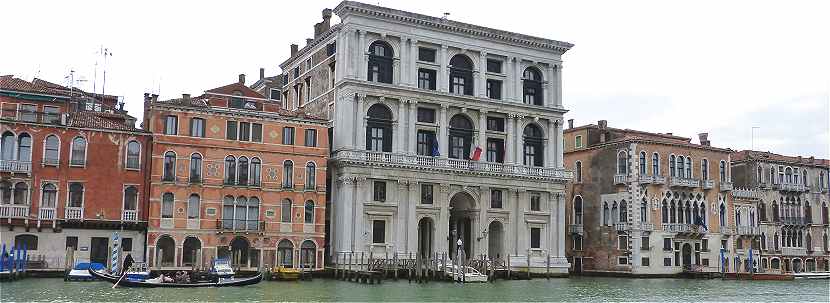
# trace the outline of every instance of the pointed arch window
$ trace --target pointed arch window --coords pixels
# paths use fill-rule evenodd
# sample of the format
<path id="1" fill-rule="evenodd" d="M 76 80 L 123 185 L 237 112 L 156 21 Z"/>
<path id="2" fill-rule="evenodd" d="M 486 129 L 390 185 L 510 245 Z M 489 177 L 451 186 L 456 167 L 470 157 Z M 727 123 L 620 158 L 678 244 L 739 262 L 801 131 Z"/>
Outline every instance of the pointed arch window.
<path id="1" fill-rule="evenodd" d="M 607 202 L 603 202 L 603 211 L 602 215 L 603 225 L 609 225 L 609 215 L 610 217 L 609 208 Z"/>
<path id="2" fill-rule="evenodd" d="M 624 199 L 622 202 L 621 200 L 619 211 L 619 218 L 618 222 L 619 222 L 623 223 L 628 221 L 627 212 L 627 203 Z"/>
<path id="3" fill-rule="evenodd" d="M 394 56 L 392 47 L 387 43 L 383 41 L 376 41 L 370 45 L 369 50 L 368 66 L 367 81 L 392 84 L 393 75 L 393 60 Z"/>
<path id="4" fill-rule="evenodd" d="M 575 169 L 576 181 L 577 183 L 581 183 L 582 181 L 582 165 L 581 161 L 576 161 L 575 164 Z"/>
<path id="5" fill-rule="evenodd" d="M 617 155 L 617 174 L 620 174 L 625 175 L 629 173 L 627 171 L 628 167 L 628 156 L 626 152 L 624 151 L 620 151 Z"/>
<path id="6" fill-rule="evenodd" d="M 764 183 L 763 180 L 763 170 L 761 166 L 758 166 L 757 169 L 757 174 L 756 176 L 757 180 L 756 180 L 760 185 L 760 183 Z"/>
<path id="7" fill-rule="evenodd" d="M 664 199 L 661 206 L 661 221 L 664 225 L 665 224 L 669 223 L 669 211 L 668 204 Z"/>
<path id="8" fill-rule="evenodd" d="M 670 175 L 671 177 L 675 177 L 676 175 L 676 165 L 675 161 L 676 159 L 675 155 L 670 155 L 669 161 L 670 167 Z"/>
<path id="9" fill-rule="evenodd" d="M 176 155 L 173 151 L 169 151 L 164 154 L 163 168 L 163 172 L 162 181 L 175 181 L 176 167 Z"/>
<path id="10" fill-rule="evenodd" d="M 306 189 L 311 190 L 315 189 L 316 185 L 316 167 L 314 163 L 312 162 L 308 162 L 306 166 L 305 176 L 306 174 L 305 187 Z"/>
<path id="11" fill-rule="evenodd" d="M 250 165 L 250 173 L 249 182 L 251 186 L 259 187 L 261 184 L 261 170 L 262 164 L 260 159 L 256 157 L 251 158 Z"/>
<path id="12" fill-rule="evenodd" d="M 248 158 L 244 156 L 239 156 L 237 163 L 237 184 L 242 186 L 248 185 L 249 173 L 249 165 Z"/>
<path id="13" fill-rule="evenodd" d="M 382 104 L 378 103 L 371 106 L 367 112 L 366 145 L 366 149 L 370 151 L 381 152 L 392 152 L 392 138 L 393 134 L 392 129 L 392 121 L 393 117 L 389 108 Z"/>
<path id="14" fill-rule="evenodd" d="M 452 57 L 450 61 L 450 77 L 449 81 L 450 93 L 462 95 L 473 95 L 473 91 L 474 87 L 473 82 L 473 65 L 471 60 L 467 56 L 459 54 Z"/>
<path id="15" fill-rule="evenodd" d="M 583 201 L 581 196 L 576 196 L 574 199 L 573 209 L 574 217 L 574 224 L 580 225 L 583 224 Z"/>
<path id="16" fill-rule="evenodd" d="M 202 157 L 199 153 L 195 153 L 191 155 L 190 164 L 190 175 L 189 177 L 190 183 L 202 183 Z"/>
<path id="17" fill-rule="evenodd" d="M 719 209 L 719 217 L 720 221 L 719 222 L 721 227 L 723 227 L 727 226 L 726 221 L 726 209 L 725 204 L 721 203 Z"/>
<path id="18" fill-rule="evenodd" d="M 708 172 L 709 170 L 709 166 L 708 159 L 702 159 L 701 162 L 701 176 L 703 180 L 708 180 L 709 178 Z"/>
<path id="19" fill-rule="evenodd" d="M 644 199 L 641 201 L 640 210 L 640 222 L 646 223 L 647 221 L 648 223 L 648 203 L 646 199 Z"/>
<path id="20" fill-rule="evenodd" d="M 652 154 L 652 173 L 655 177 L 656 176 L 660 175 L 659 162 L 659 154 L 655 152 L 655 153 Z"/>
<path id="21" fill-rule="evenodd" d="M 530 124 L 525 127 L 524 134 L 524 165 L 531 166 L 535 166 L 539 167 L 544 165 L 544 156 L 543 135 L 541 129 L 537 126 L 533 124 Z"/>

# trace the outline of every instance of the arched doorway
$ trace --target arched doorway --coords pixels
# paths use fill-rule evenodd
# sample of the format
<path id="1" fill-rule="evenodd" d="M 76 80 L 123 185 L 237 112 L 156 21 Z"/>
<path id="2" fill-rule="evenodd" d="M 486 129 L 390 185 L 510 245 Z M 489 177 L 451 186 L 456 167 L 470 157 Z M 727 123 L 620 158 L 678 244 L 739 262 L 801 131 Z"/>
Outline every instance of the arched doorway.
<path id="1" fill-rule="evenodd" d="M 425 217 L 420 220 L 418 226 L 418 253 L 421 258 L 429 258 L 431 253 L 433 252 L 434 228 L 434 224 L 432 219 Z"/>
<path id="2" fill-rule="evenodd" d="M 474 209 L 475 201 L 472 196 L 465 192 L 458 192 L 450 199 L 449 238 L 449 249 L 451 257 L 455 257 L 458 250 L 457 243 L 460 238 L 463 244 L 463 252 L 467 257 L 471 256 L 472 248 L 472 223 L 475 213 Z"/>
<path id="3" fill-rule="evenodd" d="M 488 229 L 488 255 L 490 259 L 500 259 L 504 255 L 503 248 L 503 227 L 501 222 L 497 221 L 494 221 L 489 224 Z"/>
<path id="4" fill-rule="evenodd" d="M 685 243 L 682 247 L 682 264 L 684 268 L 690 268 L 692 263 L 692 249 L 690 244 L 689 243 Z"/>
<path id="5" fill-rule="evenodd" d="M 798 273 L 802 272 L 803 271 L 802 264 L 802 260 L 798 258 L 792 260 L 792 264 L 793 272 Z"/>
<path id="6" fill-rule="evenodd" d="M 278 244 L 277 249 L 277 264 L 286 268 L 293 268 L 293 251 L 294 247 L 292 242 L 286 239 L 282 239 Z"/>
<path id="7" fill-rule="evenodd" d="M 248 255 L 250 246 L 249 242 L 246 238 L 242 237 L 235 237 L 231 242 L 231 263 L 233 267 L 238 268 L 243 267 L 247 267 L 248 262 Z"/>
<path id="8" fill-rule="evenodd" d="M 199 257 L 201 250 L 201 243 L 199 239 L 195 237 L 187 237 L 183 244 L 183 251 L 182 262 L 183 266 L 189 266 L 200 265 L 201 261 Z"/>
<path id="9" fill-rule="evenodd" d="M 167 267 L 174 266 L 175 256 L 175 242 L 171 236 L 167 235 L 162 235 L 158 240 L 156 246 L 157 251 L 156 255 L 159 261 L 160 262 L 156 263 L 162 267 Z"/>
<path id="10" fill-rule="evenodd" d="M 301 263 L 304 268 L 316 268 L 316 245 L 313 241 L 309 240 L 305 240 L 301 245 Z"/>

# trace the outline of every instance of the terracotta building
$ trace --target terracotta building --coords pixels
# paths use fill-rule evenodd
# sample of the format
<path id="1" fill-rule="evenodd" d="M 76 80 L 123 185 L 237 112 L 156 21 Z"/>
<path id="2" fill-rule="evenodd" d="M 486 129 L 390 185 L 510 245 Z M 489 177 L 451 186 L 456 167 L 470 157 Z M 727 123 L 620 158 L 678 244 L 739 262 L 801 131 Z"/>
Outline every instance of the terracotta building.
<path id="1" fill-rule="evenodd" d="M 135 126 L 135 119 L 122 110 L 118 97 L 88 93 L 38 79 L 31 82 L 8 76 L 0 76 L 0 193 L 0 242 L 9 245 L 26 243 L 33 259 L 42 261 L 39 266 L 50 268 L 63 268 L 66 248 L 71 247 L 76 250 L 75 256 L 78 261 L 91 261 L 107 264 L 111 237 L 115 231 L 120 233 L 124 251 L 132 254 L 137 261 L 143 261 L 147 214 L 145 178 L 149 164 L 145 151 L 152 137 Z"/>
<path id="2" fill-rule="evenodd" d="M 738 243 L 746 248 L 751 240 L 756 251 L 753 256 L 755 270 L 763 272 L 809 272 L 830 270 L 830 254 L 828 200 L 830 161 L 811 157 L 789 156 L 757 151 L 745 150 L 732 154 L 735 185 L 740 187 L 733 192 L 737 201 L 744 201 L 740 205 L 736 204 L 735 216 L 737 221 L 738 234 L 746 234 L 746 243 Z M 747 255 L 745 254 L 731 260 L 740 271 L 748 271 Z"/>
<path id="3" fill-rule="evenodd" d="M 716 272 L 720 270 L 719 253 L 723 246 L 727 255 L 734 253 L 731 248 L 734 240 L 731 210 L 730 150 L 711 146 L 706 134 L 701 134 L 699 144 L 691 143 L 691 139 L 672 135 L 609 127 L 604 119 L 595 124 L 568 128 L 565 132 L 565 167 L 574 170 L 575 178 L 567 187 L 567 205 L 568 239 L 567 254 L 572 264 L 572 272 L 612 272 L 616 274 L 649 275 L 672 275 L 686 270 Z"/>
<path id="4" fill-rule="evenodd" d="M 320 269 L 323 265 L 326 162 L 328 153 L 328 139 L 325 123 L 301 112 L 282 110 L 279 102 L 267 98 L 244 85 L 244 74 L 238 82 L 206 91 L 196 98 L 184 93 L 180 99 L 158 100 L 156 96 L 145 95 L 144 128 L 153 133 L 152 160 L 149 201 L 148 257 L 152 267 L 166 269 L 207 265 L 213 257 L 230 258 L 236 267 L 251 269 L 276 263 L 290 267 L 304 266 Z"/>

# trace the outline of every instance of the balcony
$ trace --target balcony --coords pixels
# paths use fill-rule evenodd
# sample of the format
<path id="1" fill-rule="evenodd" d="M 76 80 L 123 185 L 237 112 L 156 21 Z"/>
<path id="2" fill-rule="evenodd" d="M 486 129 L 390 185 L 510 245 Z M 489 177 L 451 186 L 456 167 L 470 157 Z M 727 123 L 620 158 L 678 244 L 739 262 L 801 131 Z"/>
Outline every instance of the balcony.
<path id="1" fill-rule="evenodd" d="M 737 233 L 736 228 L 735 226 L 721 226 L 720 229 L 721 234 L 729 236 L 734 235 Z"/>
<path id="2" fill-rule="evenodd" d="M 490 176 L 521 177 L 566 182 L 573 179 L 573 172 L 558 168 L 535 167 L 520 165 L 514 165 L 476 161 L 425 156 L 355 150 L 337 151 L 331 160 L 354 164 L 383 167 L 441 171 Z"/>
<path id="3" fill-rule="evenodd" d="M 781 249 L 782 255 L 787 256 L 806 256 L 807 254 L 807 250 L 806 248 L 794 247 L 782 247 Z"/>
<path id="4" fill-rule="evenodd" d="M 221 231 L 236 232 L 257 232 L 265 230 L 265 221 L 253 220 L 229 220 L 217 219 L 216 224 L 216 229 Z"/>
<path id="5" fill-rule="evenodd" d="M 656 175 L 655 174 L 653 184 L 666 184 L 666 178 L 662 176 Z"/>
<path id="6" fill-rule="evenodd" d="M 624 185 L 628 182 L 628 178 L 629 179 L 627 174 L 615 174 L 614 177 L 614 184 L 617 185 Z"/>
<path id="7" fill-rule="evenodd" d="M 725 191 L 729 191 L 733 190 L 733 183 L 731 182 L 725 181 L 721 181 L 720 184 L 720 191 L 724 192 Z"/>
<path id="8" fill-rule="evenodd" d="M 619 232 L 626 231 L 630 228 L 629 227 L 628 223 L 615 223 L 614 226 L 616 231 L 621 231 Z"/>
<path id="9" fill-rule="evenodd" d="M 761 233 L 760 227 L 758 226 L 737 226 L 737 234 L 741 236 L 759 236 Z"/>
<path id="10" fill-rule="evenodd" d="M 24 219 L 28 217 L 30 208 L 29 205 L 12 205 L 6 204 L 0 206 L 0 218 L 10 218 L 8 219 L 17 218 Z"/>
<path id="11" fill-rule="evenodd" d="M 39 211 L 38 215 L 38 219 L 43 220 L 54 220 L 56 216 L 56 209 L 52 208 L 40 208 Z"/>
<path id="12" fill-rule="evenodd" d="M 571 224 L 569 225 L 568 226 L 568 233 L 573 234 L 577 234 L 582 235 L 584 232 L 583 225 L 581 224 Z"/>
<path id="13" fill-rule="evenodd" d="M 777 184 L 773 184 L 773 188 L 780 191 L 795 192 L 804 192 L 809 190 L 810 189 L 806 186 L 802 184 L 782 183 L 775 183 Z"/>
<path id="14" fill-rule="evenodd" d="M 122 213 L 122 221 L 137 221 L 138 219 L 137 210 L 124 210 Z"/>
<path id="15" fill-rule="evenodd" d="M 785 225 L 806 225 L 807 223 L 807 219 L 806 221 L 804 217 L 781 217 L 781 222 Z"/>
<path id="16" fill-rule="evenodd" d="M 65 219 L 68 220 L 83 220 L 84 216 L 83 217 L 84 211 L 82 207 L 67 207 L 65 210 Z"/>
<path id="17" fill-rule="evenodd" d="M 31 174 L 31 162 L 26 161 L 10 160 L 0 160 L 0 172 L 20 173 Z"/>
<path id="18" fill-rule="evenodd" d="M 650 184 L 654 183 L 654 176 L 647 175 L 643 174 L 640 174 L 642 175 L 639 175 L 639 183 L 644 184 Z"/>
<path id="19" fill-rule="evenodd" d="M 706 230 L 702 226 L 694 224 L 680 223 L 664 223 L 662 228 L 664 232 L 669 232 L 681 234 L 699 234 L 706 233 Z"/>
<path id="20" fill-rule="evenodd" d="M 710 189 L 714 188 L 714 180 L 704 180 L 703 179 L 702 184 L 703 189 Z"/>
<path id="21" fill-rule="evenodd" d="M 634 229 L 637 229 L 643 231 L 653 231 L 654 229 L 654 225 L 653 223 L 639 222 L 637 223 L 632 224 Z"/>
<path id="22" fill-rule="evenodd" d="M 700 181 L 696 179 L 688 178 L 673 177 L 671 178 L 670 179 L 670 184 L 668 184 L 672 187 L 678 187 L 695 188 L 700 187 Z"/>
<path id="23" fill-rule="evenodd" d="M 737 189 L 733 189 L 732 193 L 733 197 L 737 198 L 750 199 L 760 199 L 762 194 L 758 191 L 749 189 L 739 188 Z"/>

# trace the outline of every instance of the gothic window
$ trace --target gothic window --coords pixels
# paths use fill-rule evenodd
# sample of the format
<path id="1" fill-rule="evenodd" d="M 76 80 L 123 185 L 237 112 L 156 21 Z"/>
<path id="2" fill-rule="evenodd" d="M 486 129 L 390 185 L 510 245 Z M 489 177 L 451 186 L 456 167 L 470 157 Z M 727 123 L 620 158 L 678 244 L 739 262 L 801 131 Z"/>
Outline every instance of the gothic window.
<path id="1" fill-rule="evenodd" d="M 628 164 L 628 156 L 626 152 L 624 151 L 620 151 L 617 155 L 617 174 L 625 175 L 627 174 Z"/>
<path id="2" fill-rule="evenodd" d="M 175 181 L 176 167 L 176 155 L 173 151 L 169 151 L 164 154 L 163 168 L 163 172 L 162 181 Z"/>
<path id="3" fill-rule="evenodd" d="M 642 175 L 646 175 L 647 173 L 647 166 L 646 153 L 643 151 L 641 151 L 639 161 L 639 174 Z"/>
<path id="4" fill-rule="evenodd" d="M 708 180 L 709 178 L 708 174 L 709 166 L 708 161 L 707 159 L 703 159 L 701 162 L 701 176 L 703 180 Z"/>
<path id="5" fill-rule="evenodd" d="M 582 197 L 577 195 L 574 199 L 573 209 L 574 217 L 574 224 L 580 225 L 583 224 L 583 204 Z"/>
<path id="6" fill-rule="evenodd" d="M 199 153 L 195 153 L 191 155 L 190 162 L 190 174 L 189 178 L 191 183 L 201 183 L 202 177 L 202 157 Z"/>
<path id="7" fill-rule="evenodd" d="M 671 177 L 675 177 L 676 175 L 676 166 L 675 161 L 676 157 L 674 155 L 670 155 L 669 161 L 670 167 L 670 175 Z"/>
<path id="8" fill-rule="evenodd" d="M 236 158 L 230 155 L 225 158 L 225 165 L 224 184 L 229 185 L 234 185 L 236 181 Z"/>
<path id="9" fill-rule="evenodd" d="M 652 154 L 652 173 L 655 177 L 656 176 L 660 175 L 659 164 L 659 154 L 655 152 L 655 153 Z"/>

